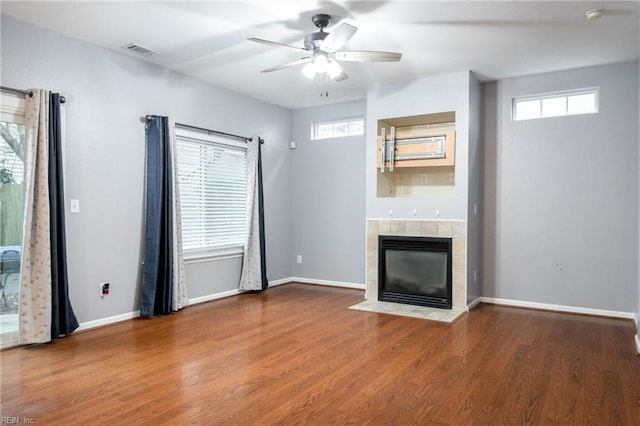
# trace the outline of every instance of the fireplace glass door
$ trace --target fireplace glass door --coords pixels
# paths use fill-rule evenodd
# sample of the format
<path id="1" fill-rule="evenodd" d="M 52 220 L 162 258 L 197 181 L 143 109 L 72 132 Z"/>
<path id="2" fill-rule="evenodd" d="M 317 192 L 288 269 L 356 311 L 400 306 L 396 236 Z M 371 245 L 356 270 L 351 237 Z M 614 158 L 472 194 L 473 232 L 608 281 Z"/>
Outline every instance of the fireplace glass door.
<path id="1" fill-rule="evenodd" d="M 451 308 L 452 281 L 451 276 L 451 239 L 445 238 L 380 236 L 379 247 L 379 300 L 385 301 L 443 308 Z"/>

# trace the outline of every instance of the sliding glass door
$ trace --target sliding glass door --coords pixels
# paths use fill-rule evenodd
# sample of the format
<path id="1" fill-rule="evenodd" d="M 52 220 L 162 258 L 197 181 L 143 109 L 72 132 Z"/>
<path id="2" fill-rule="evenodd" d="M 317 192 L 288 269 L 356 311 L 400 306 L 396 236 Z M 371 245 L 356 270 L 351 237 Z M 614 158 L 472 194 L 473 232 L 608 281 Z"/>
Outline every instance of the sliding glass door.
<path id="1" fill-rule="evenodd" d="M 18 314 L 20 287 L 20 267 L 22 235 L 24 163 L 25 130 L 24 121 L 24 98 L 3 95 L 0 104 L 0 347 L 4 348 L 18 344 Z"/>

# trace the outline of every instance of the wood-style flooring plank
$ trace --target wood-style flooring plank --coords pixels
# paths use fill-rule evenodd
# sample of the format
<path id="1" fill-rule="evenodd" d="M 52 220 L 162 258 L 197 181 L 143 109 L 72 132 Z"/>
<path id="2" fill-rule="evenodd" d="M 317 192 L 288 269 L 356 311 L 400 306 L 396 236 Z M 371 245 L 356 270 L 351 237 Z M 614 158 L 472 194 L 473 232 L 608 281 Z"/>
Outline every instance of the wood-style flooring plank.
<path id="1" fill-rule="evenodd" d="M 484 305 L 462 316 L 453 324 L 347 309 L 362 300 L 362 291 L 290 283 L 259 294 L 244 294 L 189 307 L 171 315 L 145 320 L 134 320 L 75 334 L 51 344 L 0 351 L 0 416 L 32 419 L 39 424 L 201 424 L 260 425 L 283 424 L 445 424 L 456 425 L 479 424 L 640 424 L 640 361 L 633 344 L 635 329 L 632 321 Z"/>

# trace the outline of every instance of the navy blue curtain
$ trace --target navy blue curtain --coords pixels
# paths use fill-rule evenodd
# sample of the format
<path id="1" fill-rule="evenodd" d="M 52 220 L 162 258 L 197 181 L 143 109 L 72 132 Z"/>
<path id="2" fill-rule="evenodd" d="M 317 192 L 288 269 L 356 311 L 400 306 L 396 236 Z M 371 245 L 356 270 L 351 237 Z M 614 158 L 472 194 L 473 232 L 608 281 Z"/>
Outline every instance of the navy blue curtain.
<path id="1" fill-rule="evenodd" d="M 258 202 L 259 222 L 260 244 L 261 274 L 262 290 L 266 290 L 268 286 L 268 282 L 266 268 L 266 254 L 264 214 L 263 180 L 262 175 L 261 146 L 264 141 L 259 137 L 258 150 Z"/>
<path id="2" fill-rule="evenodd" d="M 157 116 L 148 116 L 146 126 L 146 160 L 144 257 L 143 274 L 142 278 L 140 315 L 144 317 L 167 314 L 171 313 L 173 269 L 173 240 L 172 183 L 170 145 L 169 121 L 167 117 Z"/>
<path id="3" fill-rule="evenodd" d="M 48 172 L 49 186 L 50 223 L 52 293 L 52 308 L 51 339 L 67 335 L 77 329 L 79 325 L 71 305 L 69 297 L 65 231 L 65 211 L 62 157 L 62 145 L 60 107 L 60 95 L 56 93 L 50 93 L 49 123 L 49 168 Z"/>

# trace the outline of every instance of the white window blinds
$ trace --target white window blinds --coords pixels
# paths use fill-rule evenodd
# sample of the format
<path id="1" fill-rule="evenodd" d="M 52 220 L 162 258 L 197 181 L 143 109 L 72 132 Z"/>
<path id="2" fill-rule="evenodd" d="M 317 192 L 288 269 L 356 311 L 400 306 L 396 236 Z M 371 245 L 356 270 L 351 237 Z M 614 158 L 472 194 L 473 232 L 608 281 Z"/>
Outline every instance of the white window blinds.
<path id="1" fill-rule="evenodd" d="M 183 248 L 186 257 L 213 254 L 222 249 L 242 248 L 245 241 L 246 225 L 246 144 L 215 136 L 176 129 L 176 145 L 182 228 Z"/>

